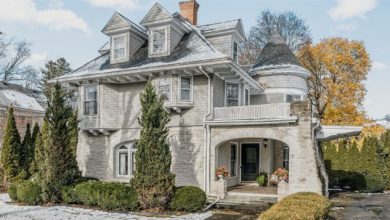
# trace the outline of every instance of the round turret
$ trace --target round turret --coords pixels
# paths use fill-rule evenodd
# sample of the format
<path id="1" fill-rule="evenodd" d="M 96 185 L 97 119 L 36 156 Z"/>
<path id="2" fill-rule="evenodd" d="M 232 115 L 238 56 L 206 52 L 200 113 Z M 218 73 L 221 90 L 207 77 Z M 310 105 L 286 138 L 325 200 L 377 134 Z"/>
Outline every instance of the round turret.
<path id="1" fill-rule="evenodd" d="M 307 95 L 308 90 L 307 79 L 311 74 L 304 68 L 302 66 L 285 41 L 276 29 L 274 29 L 269 42 L 265 46 L 259 56 L 256 64 L 251 68 L 250 73 L 255 80 L 265 87 L 265 93 L 253 98 L 254 104 L 260 104 L 283 103 L 303 100 Z"/>

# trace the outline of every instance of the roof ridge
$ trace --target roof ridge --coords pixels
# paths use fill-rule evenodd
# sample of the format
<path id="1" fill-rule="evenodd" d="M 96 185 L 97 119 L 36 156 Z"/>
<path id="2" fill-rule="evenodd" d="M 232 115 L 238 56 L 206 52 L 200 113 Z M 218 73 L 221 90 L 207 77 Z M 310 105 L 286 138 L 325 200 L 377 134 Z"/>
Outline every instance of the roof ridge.
<path id="1" fill-rule="evenodd" d="M 242 19 L 240 18 L 236 19 L 235 19 L 224 21 L 223 21 L 212 23 L 202 25 L 198 25 L 198 27 L 207 26 L 209 26 L 219 24 L 230 22 L 235 21 L 239 21 Z"/>

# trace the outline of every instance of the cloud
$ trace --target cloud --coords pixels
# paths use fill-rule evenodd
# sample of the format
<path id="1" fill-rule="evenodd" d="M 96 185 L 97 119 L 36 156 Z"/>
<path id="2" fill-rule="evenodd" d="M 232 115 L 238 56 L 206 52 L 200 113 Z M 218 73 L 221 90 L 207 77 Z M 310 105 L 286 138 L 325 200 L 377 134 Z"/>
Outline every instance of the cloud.
<path id="1" fill-rule="evenodd" d="M 139 0 L 85 0 L 88 2 L 92 5 L 96 7 L 101 7 L 119 9 L 126 10 L 130 11 L 131 10 L 137 9 L 139 6 Z"/>
<path id="2" fill-rule="evenodd" d="M 374 63 L 373 61 L 372 67 L 373 69 L 380 70 L 385 70 L 389 67 L 385 64 L 380 62 L 375 61 Z"/>
<path id="3" fill-rule="evenodd" d="M 46 26 L 52 29 L 61 31 L 64 30 L 74 29 L 82 31 L 88 33 L 89 29 L 87 23 L 80 17 L 71 11 L 66 9 L 56 8 L 45 9 L 41 10 L 37 9 L 35 2 L 32 0 L 0 0 L 0 4 L 7 7 L 0 7 L 0 22 L 17 22 L 29 25 L 37 25 Z M 59 1 L 51 1 L 54 2 L 61 2 Z M 58 6 L 62 5 L 56 4 Z"/>
<path id="4" fill-rule="evenodd" d="M 48 60 L 48 56 L 47 53 L 32 53 L 29 58 L 25 61 L 25 64 L 30 65 L 34 67 L 35 67 L 39 68 L 43 66 L 46 61 Z"/>
<path id="5" fill-rule="evenodd" d="M 330 16 L 335 20 L 341 20 L 351 18 L 358 16 L 363 17 L 368 12 L 374 9 L 377 5 L 377 0 L 337 0 L 337 5 L 329 11 Z"/>
<path id="6" fill-rule="evenodd" d="M 356 30 L 358 28 L 358 24 L 356 22 L 353 22 L 349 23 L 343 23 L 338 25 L 337 28 L 344 31 L 350 31 L 348 32 Z"/>

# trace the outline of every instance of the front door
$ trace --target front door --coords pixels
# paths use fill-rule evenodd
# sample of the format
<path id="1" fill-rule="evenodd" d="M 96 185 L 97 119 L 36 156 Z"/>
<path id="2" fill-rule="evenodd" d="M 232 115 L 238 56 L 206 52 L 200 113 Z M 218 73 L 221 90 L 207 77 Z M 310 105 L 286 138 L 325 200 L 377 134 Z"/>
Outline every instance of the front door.
<path id="1" fill-rule="evenodd" d="M 241 162 L 242 166 L 241 179 L 243 181 L 255 181 L 259 173 L 259 144 L 242 144 L 242 158 Z"/>

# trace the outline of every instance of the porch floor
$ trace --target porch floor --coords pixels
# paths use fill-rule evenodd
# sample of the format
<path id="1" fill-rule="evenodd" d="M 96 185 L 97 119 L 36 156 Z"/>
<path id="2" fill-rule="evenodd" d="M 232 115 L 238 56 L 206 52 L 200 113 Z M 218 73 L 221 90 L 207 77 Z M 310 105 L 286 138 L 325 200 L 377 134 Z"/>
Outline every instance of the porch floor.
<path id="1" fill-rule="evenodd" d="M 241 194 L 248 194 L 263 195 L 261 196 L 268 195 L 273 196 L 277 195 L 277 187 L 272 186 L 264 187 L 259 187 L 257 183 L 241 183 L 241 184 L 231 187 L 228 188 L 228 195 Z"/>

